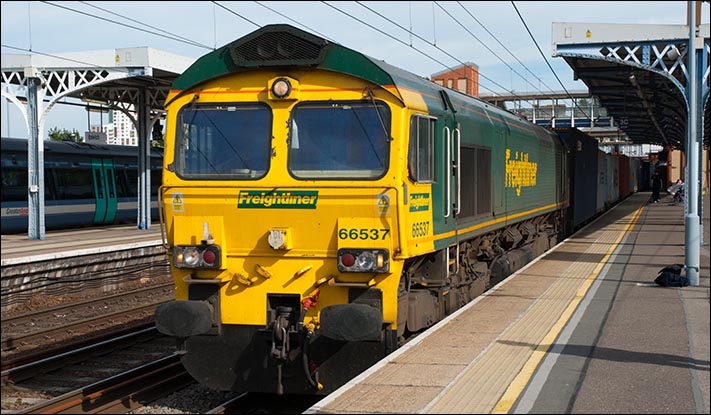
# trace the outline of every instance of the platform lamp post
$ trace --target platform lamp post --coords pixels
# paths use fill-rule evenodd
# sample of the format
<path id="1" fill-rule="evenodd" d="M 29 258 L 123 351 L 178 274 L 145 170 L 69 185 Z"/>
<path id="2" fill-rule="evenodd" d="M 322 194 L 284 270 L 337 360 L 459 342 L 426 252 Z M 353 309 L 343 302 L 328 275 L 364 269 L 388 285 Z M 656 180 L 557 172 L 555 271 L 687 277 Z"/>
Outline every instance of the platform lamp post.
<path id="1" fill-rule="evenodd" d="M 698 169 L 699 165 L 698 114 L 697 59 L 703 49 L 703 39 L 699 38 L 701 44 L 697 49 L 696 22 L 696 1 L 689 1 L 689 42 L 687 56 L 688 81 L 686 97 L 688 108 L 686 152 L 687 152 L 686 187 L 688 193 L 686 198 L 685 233 L 685 263 L 686 275 L 691 286 L 699 286 L 700 256 L 700 237 L 698 208 L 699 204 L 699 175 Z"/>

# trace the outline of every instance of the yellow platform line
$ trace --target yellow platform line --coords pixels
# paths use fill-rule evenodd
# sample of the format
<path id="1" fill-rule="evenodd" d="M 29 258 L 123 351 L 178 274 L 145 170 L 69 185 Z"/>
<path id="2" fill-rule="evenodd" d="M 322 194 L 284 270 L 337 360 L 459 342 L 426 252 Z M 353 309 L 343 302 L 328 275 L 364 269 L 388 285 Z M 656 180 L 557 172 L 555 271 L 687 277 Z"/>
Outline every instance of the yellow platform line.
<path id="1" fill-rule="evenodd" d="M 597 277 L 607 263 L 610 257 L 629 230 L 633 228 L 638 221 L 643 209 L 646 205 L 646 200 L 635 212 L 633 218 L 618 235 L 614 243 L 610 246 L 602 260 L 597 265 L 593 271 L 579 289 L 574 299 L 569 304 L 561 316 L 541 342 L 536 348 L 522 369 L 516 377 L 511 383 L 494 408 L 490 413 L 503 414 L 508 413 L 532 377 L 536 369 L 563 329 Z"/>
<path id="2" fill-rule="evenodd" d="M 622 227 L 613 225 L 602 231 L 593 244 L 586 250 L 586 254 L 605 254 L 600 263 L 580 262 L 572 263 L 563 273 L 567 278 L 559 278 L 489 347 L 485 354 L 474 360 L 464 372 L 439 394 L 437 399 L 423 412 L 438 413 L 486 413 L 493 410 L 507 412 L 523 390 L 541 360 L 568 320 L 587 291 L 626 233 L 637 222 L 643 206 L 635 212 L 633 221 L 620 231 Z M 522 347 L 535 349 L 529 353 L 521 353 Z M 496 373 L 495 377 L 485 375 Z"/>

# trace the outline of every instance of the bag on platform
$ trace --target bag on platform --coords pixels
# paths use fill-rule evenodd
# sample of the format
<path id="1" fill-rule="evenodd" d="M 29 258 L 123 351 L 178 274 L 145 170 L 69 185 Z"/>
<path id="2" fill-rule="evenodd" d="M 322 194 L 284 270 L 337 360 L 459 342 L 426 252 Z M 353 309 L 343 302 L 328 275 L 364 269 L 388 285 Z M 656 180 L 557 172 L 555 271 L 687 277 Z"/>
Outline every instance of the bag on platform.
<path id="1" fill-rule="evenodd" d="M 683 265 L 679 264 L 675 264 L 673 265 L 664 267 L 659 271 L 659 275 L 655 279 L 655 283 L 661 286 L 666 287 L 683 287 L 689 285 L 689 279 L 685 276 L 681 275 L 681 271 L 683 270 Z"/>

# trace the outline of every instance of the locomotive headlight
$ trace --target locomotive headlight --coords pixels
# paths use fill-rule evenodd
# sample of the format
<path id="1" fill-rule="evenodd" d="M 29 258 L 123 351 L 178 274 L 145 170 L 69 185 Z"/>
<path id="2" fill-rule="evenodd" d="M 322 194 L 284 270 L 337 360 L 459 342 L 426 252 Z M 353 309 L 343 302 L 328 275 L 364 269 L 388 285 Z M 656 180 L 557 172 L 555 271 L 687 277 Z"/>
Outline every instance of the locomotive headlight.
<path id="1" fill-rule="evenodd" d="M 272 100 L 293 100 L 298 99 L 299 81 L 296 79 L 286 76 L 279 76 L 268 81 L 268 98 Z"/>
<path id="2" fill-rule="evenodd" d="M 277 78 L 272 85 L 271 91 L 275 97 L 280 98 L 286 98 L 290 93 L 292 89 L 291 84 L 288 79 L 284 78 Z"/>
<path id="3" fill-rule="evenodd" d="M 195 266 L 198 262 L 200 258 L 200 254 L 196 248 L 188 248 L 183 251 L 183 261 L 185 265 L 190 266 Z"/>
<path id="4" fill-rule="evenodd" d="M 375 256 L 372 252 L 366 251 L 359 254 L 356 260 L 356 264 L 355 264 L 358 268 L 367 270 L 373 268 L 375 264 Z"/>
<path id="5" fill-rule="evenodd" d="M 382 249 L 354 249 L 344 248 L 338 250 L 338 268 L 340 272 L 368 272 L 385 273 L 389 272 L 389 254 L 388 250 Z"/>
<path id="6" fill-rule="evenodd" d="M 204 268 L 213 269 L 220 268 L 221 264 L 221 248 L 216 245 L 210 245 L 205 244 L 201 245 L 189 245 L 175 246 L 173 249 L 173 262 L 175 267 L 180 268 Z"/>

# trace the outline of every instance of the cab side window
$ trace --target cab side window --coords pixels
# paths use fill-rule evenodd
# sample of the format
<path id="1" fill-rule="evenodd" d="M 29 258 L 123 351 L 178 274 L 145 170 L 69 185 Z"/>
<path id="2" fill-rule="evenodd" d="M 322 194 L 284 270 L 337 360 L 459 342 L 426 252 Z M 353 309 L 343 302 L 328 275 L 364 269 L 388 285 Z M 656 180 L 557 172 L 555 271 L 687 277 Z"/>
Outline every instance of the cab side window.
<path id="1" fill-rule="evenodd" d="M 434 152 L 435 130 L 436 119 L 420 115 L 416 115 L 411 118 L 410 129 L 410 136 L 408 160 L 408 166 L 409 176 L 412 181 L 418 183 L 433 183 L 435 180 Z"/>

